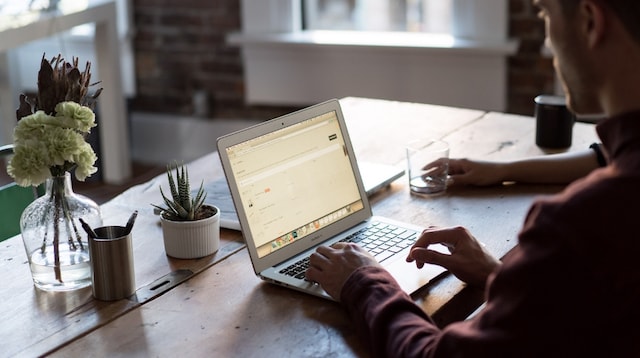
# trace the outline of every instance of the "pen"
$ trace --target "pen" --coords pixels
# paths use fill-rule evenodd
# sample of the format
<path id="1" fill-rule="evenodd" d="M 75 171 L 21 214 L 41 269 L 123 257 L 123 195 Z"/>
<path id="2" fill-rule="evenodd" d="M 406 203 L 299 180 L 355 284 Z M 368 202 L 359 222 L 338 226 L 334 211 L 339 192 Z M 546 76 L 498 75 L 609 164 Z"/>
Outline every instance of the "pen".
<path id="1" fill-rule="evenodd" d="M 127 235 L 128 234 L 131 232 L 131 231 L 138 214 L 138 212 L 139 211 L 135 210 L 130 217 L 126 224 L 125 230 Z"/>
<path id="2" fill-rule="evenodd" d="M 81 218 L 79 218 L 79 220 L 83 228 L 90 238 L 97 238 L 97 236 L 96 234 L 90 226 Z"/>

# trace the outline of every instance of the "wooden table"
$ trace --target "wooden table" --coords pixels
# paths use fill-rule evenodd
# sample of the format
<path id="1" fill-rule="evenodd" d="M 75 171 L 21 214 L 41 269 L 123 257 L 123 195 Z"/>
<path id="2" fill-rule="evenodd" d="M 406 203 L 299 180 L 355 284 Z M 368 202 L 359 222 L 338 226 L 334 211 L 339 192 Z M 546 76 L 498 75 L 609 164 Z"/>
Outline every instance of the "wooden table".
<path id="1" fill-rule="evenodd" d="M 121 75 L 120 45 L 117 34 L 117 23 L 116 5 L 114 0 L 85 0 L 83 4 L 77 1 L 74 7 L 67 6 L 65 11 L 60 10 L 29 13 L 13 16 L 7 16 L 0 13 L 0 119 L 1 133 L 0 144 L 13 143 L 12 136 L 16 121 L 16 112 L 18 96 L 22 89 L 18 88 L 15 68 L 10 68 L 12 60 L 7 51 L 34 40 L 45 38 L 82 24 L 95 23 L 95 51 L 98 64 L 98 76 L 104 89 L 98 100 L 100 144 L 101 144 L 100 157 L 102 164 L 101 173 L 103 180 L 109 183 L 119 184 L 131 176 L 131 168 L 128 127 Z M 84 71 L 84 62 L 80 58 L 79 68 Z M 54 58 L 57 54 L 46 53 L 48 59 Z"/>
<path id="2" fill-rule="evenodd" d="M 113 302 L 102 302 L 92 299 L 90 289 L 64 294 L 43 293 L 33 288 L 20 237 L 15 237 L 2 243 L 3 255 L 0 271 L 8 275 L 8 286 L 0 288 L 0 297 L 4 302 L 0 317 L 3 323 L 0 333 L 7 343 L 3 354 L 74 356 L 90 352 L 97 356 L 125 355 L 136 356 L 204 355 L 209 356 L 367 356 L 365 348 L 354 334 L 352 325 L 338 304 L 262 282 L 253 273 L 248 255 L 238 232 L 223 229 L 221 249 L 214 255 L 198 260 L 174 260 L 165 256 L 158 221 L 148 203 L 158 203 L 158 185 L 166 182 L 163 175 L 145 184 L 134 187 L 102 206 L 106 224 L 123 224 L 133 210 L 138 209 L 140 214 L 133 232 L 137 296 Z M 534 143 L 535 121 L 529 117 L 427 105 L 355 98 L 346 98 L 341 101 L 358 159 L 401 165 L 405 159 L 401 144 L 416 136 L 435 136 L 451 142 L 451 157 L 470 157 L 501 160 L 544 154 Z M 504 187 L 451 189 L 445 195 L 428 199 L 410 196 L 405 177 L 372 197 L 374 213 L 422 225 L 462 225 L 468 227 L 494 255 L 502 257 L 515 245 L 517 234 L 530 203 L 536 196 L 562 190 L 560 186 L 514 185 Z M 416 294 L 416 301 L 442 325 L 464 318 L 482 303 L 483 293 L 471 288 L 449 274 Z M 212 153 L 189 164 L 192 181 L 215 180 L 223 176 L 217 154 Z M 593 125 L 578 123 L 574 126 L 573 149 L 584 149 L 597 139 Z M 148 289 L 168 277 L 174 287 L 160 295 Z"/>

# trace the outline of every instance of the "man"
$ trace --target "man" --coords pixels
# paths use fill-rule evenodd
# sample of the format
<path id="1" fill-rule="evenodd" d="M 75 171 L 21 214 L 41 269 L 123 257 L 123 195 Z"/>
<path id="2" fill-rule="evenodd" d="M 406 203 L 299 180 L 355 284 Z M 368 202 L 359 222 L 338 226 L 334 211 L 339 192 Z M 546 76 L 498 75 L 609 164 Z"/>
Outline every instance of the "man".
<path id="1" fill-rule="evenodd" d="M 608 165 L 571 184 L 560 194 L 536 201 L 530 209 L 512 254 L 502 263 L 492 258 L 465 228 L 425 229 L 406 260 L 421 266 L 426 263 L 442 265 L 459 278 L 470 284 L 486 285 L 487 304 L 484 310 L 474 318 L 439 329 L 431 320 L 398 286 L 370 255 L 356 245 L 346 244 L 320 248 L 312 255 L 307 277 L 321 284 L 328 293 L 343 303 L 374 356 L 484 357 L 562 357 L 575 356 L 640 357 L 640 269 L 637 262 L 640 255 L 640 238 L 635 229 L 640 211 L 640 35 L 640 0 L 535 0 L 546 25 L 547 44 L 555 54 L 554 65 L 563 83 L 569 109 L 580 114 L 604 113 L 607 117 L 597 125 L 597 131 L 608 156 Z M 427 249 L 432 243 L 446 243 L 453 247 L 450 256 Z"/>

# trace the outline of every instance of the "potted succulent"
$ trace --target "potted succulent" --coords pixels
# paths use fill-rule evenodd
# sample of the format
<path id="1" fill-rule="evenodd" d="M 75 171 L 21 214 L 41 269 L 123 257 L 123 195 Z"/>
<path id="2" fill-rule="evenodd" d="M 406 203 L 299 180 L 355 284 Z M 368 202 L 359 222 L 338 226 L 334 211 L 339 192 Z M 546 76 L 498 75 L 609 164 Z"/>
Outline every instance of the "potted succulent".
<path id="1" fill-rule="evenodd" d="M 161 211 L 160 212 L 165 250 L 167 255 L 175 258 L 188 259 L 199 258 L 212 254 L 218 250 L 220 239 L 220 212 L 218 208 L 204 203 L 206 196 L 202 182 L 195 198 L 191 195 L 188 171 L 184 165 L 178 166 L 176 162 L 174 177 L 171 167 L 167 166 L 167 175 L 171 193 L 170 197 L 165 194 L 160 186 L 160 190 L 166 207 L 151 204 Z"/>

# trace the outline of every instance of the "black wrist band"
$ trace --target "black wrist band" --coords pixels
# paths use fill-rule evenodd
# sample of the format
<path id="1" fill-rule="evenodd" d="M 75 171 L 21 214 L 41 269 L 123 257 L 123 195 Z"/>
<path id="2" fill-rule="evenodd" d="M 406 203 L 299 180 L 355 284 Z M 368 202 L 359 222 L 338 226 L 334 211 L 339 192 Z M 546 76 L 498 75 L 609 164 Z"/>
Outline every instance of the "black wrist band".
<path id="1" fill-rule="evenodd" d="M 603 167 L 607 165 L 607 162 L 603 154 L 599 143 L 593 143 L 588 147 L 591 149 L 596 153 L 597 161 L 600 167 Z"/>

